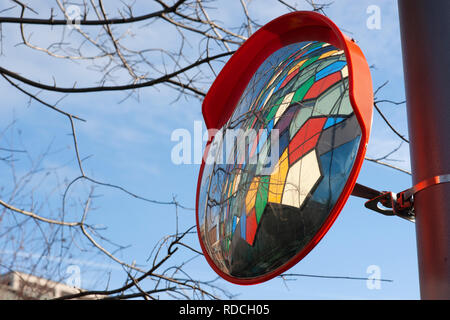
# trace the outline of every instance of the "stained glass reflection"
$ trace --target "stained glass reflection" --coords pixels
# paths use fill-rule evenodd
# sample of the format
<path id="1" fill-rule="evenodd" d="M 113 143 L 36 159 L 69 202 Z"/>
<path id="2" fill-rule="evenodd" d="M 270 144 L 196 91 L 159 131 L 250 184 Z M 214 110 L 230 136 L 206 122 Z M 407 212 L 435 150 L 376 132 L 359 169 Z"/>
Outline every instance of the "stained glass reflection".
<path id="1" fill-rule="evenodd" d="M 330 213 L 341 193 L 353 166 L 359 146 L 361 131 L 349 100 L 347 63 L 344 52 L 329 44 L 321 42 L 303 42 L 286 46 L 272 54 L 259 68 L 248 84 L 230 120 L 216 135 L 202 176 L 198 210 L 200 234 L 208 254 L 221 271 L 236 278 L 252 278 L 264 275 L 285 264 L 305 247 L 320 228 Z"/>

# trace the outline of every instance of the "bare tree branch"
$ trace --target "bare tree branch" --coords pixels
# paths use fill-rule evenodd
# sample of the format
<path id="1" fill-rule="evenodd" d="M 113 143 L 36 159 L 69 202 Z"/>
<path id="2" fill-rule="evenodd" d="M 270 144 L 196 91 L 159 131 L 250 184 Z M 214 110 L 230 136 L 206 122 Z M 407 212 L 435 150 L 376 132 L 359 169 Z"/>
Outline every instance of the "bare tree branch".
<path id="1" fill-rule="evenodd" d="M 79 24 L 85 26 L 99 26 L 103 25 L 126 24 L 147 20 L 155 18 L 162 17 L 163 14 L 168 13 L 174 12 L 187 0 L 178 0 L 174 5 L 169 7 L 167 6 L 161 10 L 143 15 L 134 17 L 131 16 L 127 18 L 99 19 L 90 20 L 84 19 L 79 21 Z M 30 24 L 35 25 L 67 25 L 72 21 L 65 19 L 55 19 L 51 16 L 50 18 L 46 19 L 41 19 L 18 17 L 20 18 L 12 17 L 0 17 L 0 23 Z M 19 4 L 24 8 L 31 10 L 31 8 L 26 6 L 16 1 L 15 2 Z M 33 10 L 36 14 L 38 13 Z"/>
<path id="2" fill-rule="evenodd" d="M 70 87 L 60 87 L 43 84 L 28 79 L 2 67 L 0 67 L 0 73 L 11 77 L 28 85 L 45 90 L 66 93 L 86 93 L 91 92 L 114 91 L 121 91 L 134 89 L 147 87 L 166 82 L 172 78 L 189 70 L 213 60 L 228 56 L 234 53 L 233 51 L 219 54 L 213 56 L 198 60 L 190 65 L 176 71 L 155 79 L 143 82 L 125 85 L 111 86 L 101 86 L 80 88 Z"/>
<path id="3" fill-rule="evenodd" d="M 379 107 L 378 107 L 376 103 L 374 103 L 374 106 L 376 110 L 377 111 L 388 126 L 398 137 L 404 141 L 404 142 L 409 143 L 409 140 L 407 139 L 394 128 L 390 122 L 382 112 Z"/>
<path id="4" fill-rule="evenodd" d="M 409 175 L 411 175 L 411 172 L 407 170 L 403 169 L 388 163 L 375 159 L 367 157 L 365 157 L 365 160 L 376 163 L 377 164 L 388 167 L 395 170 L 405 173 Z"/>

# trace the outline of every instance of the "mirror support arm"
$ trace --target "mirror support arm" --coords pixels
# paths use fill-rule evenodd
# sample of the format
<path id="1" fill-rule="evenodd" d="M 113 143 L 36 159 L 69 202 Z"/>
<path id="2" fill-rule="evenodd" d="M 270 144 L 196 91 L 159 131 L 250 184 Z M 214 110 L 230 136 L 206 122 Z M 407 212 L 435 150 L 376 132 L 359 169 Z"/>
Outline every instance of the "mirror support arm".
<path id="1" fill-rule="evenodd" d="M 422 181 L 413 186 L 413 187 L 398 193 L 394 193 L 389 191 L 378 191 L 363 185 L 356 183 L 351 195 L 362 198 L 369 200 L 365 203 L 365 207 L 384 215 L 393 216 L 398 216 L 412 222 L 415 222 L 414 201 L 414 195 L 420 191 L 437 184 L 446 183 L 450 182 L 450 174 L 446 174 L 433 177 Z M 379 207 L 380 203 L 384 208 Z"/>

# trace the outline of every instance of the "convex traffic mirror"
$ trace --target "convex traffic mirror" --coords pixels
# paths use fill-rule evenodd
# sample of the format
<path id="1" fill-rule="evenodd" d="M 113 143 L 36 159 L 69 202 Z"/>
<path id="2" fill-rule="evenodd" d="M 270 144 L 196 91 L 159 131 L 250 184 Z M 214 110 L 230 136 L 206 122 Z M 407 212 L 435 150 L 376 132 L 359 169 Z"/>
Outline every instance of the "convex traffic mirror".
<path id="1" fill-rule="evenodd" d="M 360 49 L 353 41 L 342 34 L 332 21 L 317 13 L 299 11 L 282 16 L 265 25 L 244 43 L 224 67 L 204 99 L 203 116 L 210 133 L 198 179 L 196 213 L 198 233 L 202 249 L 209 264 L 223 279 L 240 284 L 253 284 L 271 279 L 294 265 L 309 253 L 331 227 L 352 191 L 363 161 L 371 125 L 373 97 L 369 67 Z"/>

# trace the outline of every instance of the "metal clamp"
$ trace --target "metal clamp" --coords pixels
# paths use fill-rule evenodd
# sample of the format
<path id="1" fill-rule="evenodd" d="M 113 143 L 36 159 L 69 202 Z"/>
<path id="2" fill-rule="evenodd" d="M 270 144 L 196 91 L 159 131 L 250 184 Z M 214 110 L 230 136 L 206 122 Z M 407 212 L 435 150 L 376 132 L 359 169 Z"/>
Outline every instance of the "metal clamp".
<path id="1" fill-rule="evenodd" d="M 370 199 L 365 203 L 365 207 L 372 210 L 387 216 L 397 216 L 412 222 L 415 222 L 414 202 L 414 195 L 423 190 L 433 185 L 450 182 L 450 174 L 446 174 L 433 177 L 422 181 L 414 185 L 413 187 L 396 194 L 392 192 L 386 191 L 381 192 L 356 183 L 352 195 L 368 199 Z M 381 203 L 382 207 L 379 206 Z"/>
<path id="2" fill-rule="evenodd" d="M 378 196 L 370 200 L 365 203 L 365 207 L 372 210 L 385 215 L 392 216 L 398 216 L 412 222 L 415 222 L 415 216 L 413 204 L 413 198 L 411 195 L 410 197 L 404 196 L 409 189 L 404 191 L 397 194 L 390 192 L 383 192 Z M 380 204 L 384 207 L 389 209 L 380 208 L 379 205 Z"/>

